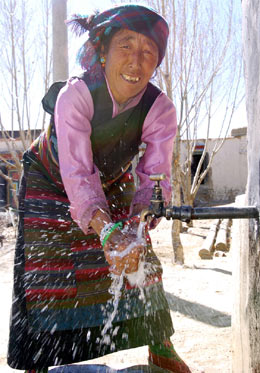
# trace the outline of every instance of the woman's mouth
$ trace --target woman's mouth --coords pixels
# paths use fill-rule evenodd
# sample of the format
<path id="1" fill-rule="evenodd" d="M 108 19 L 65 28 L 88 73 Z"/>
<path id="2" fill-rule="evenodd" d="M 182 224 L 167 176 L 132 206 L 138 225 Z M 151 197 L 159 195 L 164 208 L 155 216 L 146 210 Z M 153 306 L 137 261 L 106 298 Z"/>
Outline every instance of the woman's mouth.
<path id="1" fill-rule="evenodd" d="M 126 75 L 128 74 L 121 74 L 122 78 L 126 81 L 130 83 L 135 83 L 139 82 L 141 78 L 136 76 L 137 77 Z"/>

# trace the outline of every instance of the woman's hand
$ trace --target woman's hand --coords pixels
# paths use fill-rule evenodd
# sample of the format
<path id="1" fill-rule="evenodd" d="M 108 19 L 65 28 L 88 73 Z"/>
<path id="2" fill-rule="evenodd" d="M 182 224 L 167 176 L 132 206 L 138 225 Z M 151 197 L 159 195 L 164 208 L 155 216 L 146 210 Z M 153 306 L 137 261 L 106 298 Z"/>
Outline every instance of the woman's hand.
<path id="1" fill-rule="evenodd" d="M 137 237 L 138 222 L 133 221 L 129 226 L 127 231 L 123 232 L 118 228 L 113 231 L 109 237 L 104 247 L 104 251 L 107 262 L 110 264 L 110 270 L 115 274 L 120 275 L 124 270 L 126 274 L 127 273 L 132 273 L 137 271 L 138 269 L 139 262 L 142 256 L 145 255 L 146 247 L 145 241 Z M 99 236 L 103 227 L 107 224 L 112 222 L 112 220 L 108 214 L 109 213 L 99 210 L 98 209 L 93 217 L 90 224 Z"/>
<path id="2" fill-rule="evenodd" d="M 115 274 L 120 275 L 124 270 L 126 274 L 127 273 L 132 273 L 138 271 L 139 262 L 142 256 L 145 255 L 146 246 L 145 241 L 138 239 L 135 230 L 131 230 L 126 233 L 120 232 L 119 230 L 115 230 L 111 235 L 107 241 L 104 247 L 104 251 L 106 259 L 111 267 L 111 271 Z"/>

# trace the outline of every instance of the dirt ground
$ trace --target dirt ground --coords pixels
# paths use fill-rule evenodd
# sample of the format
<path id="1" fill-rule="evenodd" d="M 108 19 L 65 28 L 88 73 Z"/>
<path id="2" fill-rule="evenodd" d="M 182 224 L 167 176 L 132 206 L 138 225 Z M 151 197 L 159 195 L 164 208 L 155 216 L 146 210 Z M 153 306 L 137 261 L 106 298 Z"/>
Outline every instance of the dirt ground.
<path id="1" fill-rule="evenodd" d="M 208 220 L 200 221 L 194 221 L 194 228 L 188 228 L 188 232 L 180 234 L 185 253 L 185 266 L 172 264 L 171 229 L 171 222 L 163 219 L 155 230 L 151 234 L 154 248 L 162 263 L 164 271 L 164 286 L 170 307 L 175 330 L 172 340 L 177 351 L 188 365 L 206 373 L 231 373 L 231 341 L 232 273 L 231 269 L 232 253 L 228 252 L 223 256 L 214 257 L 210 260 L 201 260 L 198 253 L 213 221 Z M 11 305 L 13 259 L 15 239 L 15 233 L 12 227 L 7 228 L 0 221 L 0 234 L 6 236 L 3 245 L 0 249 L 0 278 L 1 300 L 0 335 L 0 373 L 22 372 L 8 367 L 6 363 L 6 354 L 8 335 L 9 314 Z M 135 349 L 115 353 L 86 363 L 93 364 L 105 364 L 115 369 L 120 369 L 139 364 L 147 364 L 147 346 Z"/>

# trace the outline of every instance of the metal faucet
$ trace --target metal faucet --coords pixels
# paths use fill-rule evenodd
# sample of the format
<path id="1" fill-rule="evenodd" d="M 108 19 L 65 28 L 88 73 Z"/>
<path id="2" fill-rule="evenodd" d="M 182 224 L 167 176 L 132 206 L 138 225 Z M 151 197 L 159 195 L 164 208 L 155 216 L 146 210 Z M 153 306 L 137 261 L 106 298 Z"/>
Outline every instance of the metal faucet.
<path id="1" fill-rule="evenodd" d="M 164 202 L 165 202 L 162 195 L 162 189 L 160 185 L 160 181 L 164 180 L 166 178 L 165 174 L 156 174 L 154 175 L 150 175 L 150 180 L 154 181 L 156 182 L 154 186 L 149 208 L 142 210 L 141 214 L 140 215 L 140 220 L 143 222 L 147 220 L 148 216 L 152 216 L 158 218 L 165 215 L 163 215 L 164 206 Z"/>
<path id="2" fill-rule="evenodd" d="M 252 218 L 259 219 L 259 212 L 258 208 L 253 206 L 241 207 L 198 207 L 194 208 L 191 206 L 181 205 L 183 206 L 165 206 L 164 201 L 162 194 L 162 189 L 159 183 L 167 177 L 163 174 L 157 174 L 155 175 L 151 175 L 149 178 L 157 183 L 154 186 L 149 208 L 142 210 L 140 217 L 141 222 L 145 222 L 149 216 L 158 218 L 162 217 L 166 217 L 167 220 L 176 219 L 187 222 L 191 220 L 200 219 L 224 219 L 228 218 L 233 219 Z"/>

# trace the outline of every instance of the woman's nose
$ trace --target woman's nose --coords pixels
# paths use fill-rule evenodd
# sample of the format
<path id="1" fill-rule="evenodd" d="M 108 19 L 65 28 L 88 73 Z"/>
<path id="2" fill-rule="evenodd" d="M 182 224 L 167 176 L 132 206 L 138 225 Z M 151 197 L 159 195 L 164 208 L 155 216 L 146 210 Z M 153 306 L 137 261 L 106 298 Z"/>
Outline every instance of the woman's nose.
<path id="1" fill-rule="evenodd" d="M 137 50 L 139 51 L 135 51 L 131 54 L 130 59 L 130 63 L 132 67 L 139 67 L 142 63 L 142 58 L 143 60 L 142 56 L 143 58 L 141 51 Z"/>

